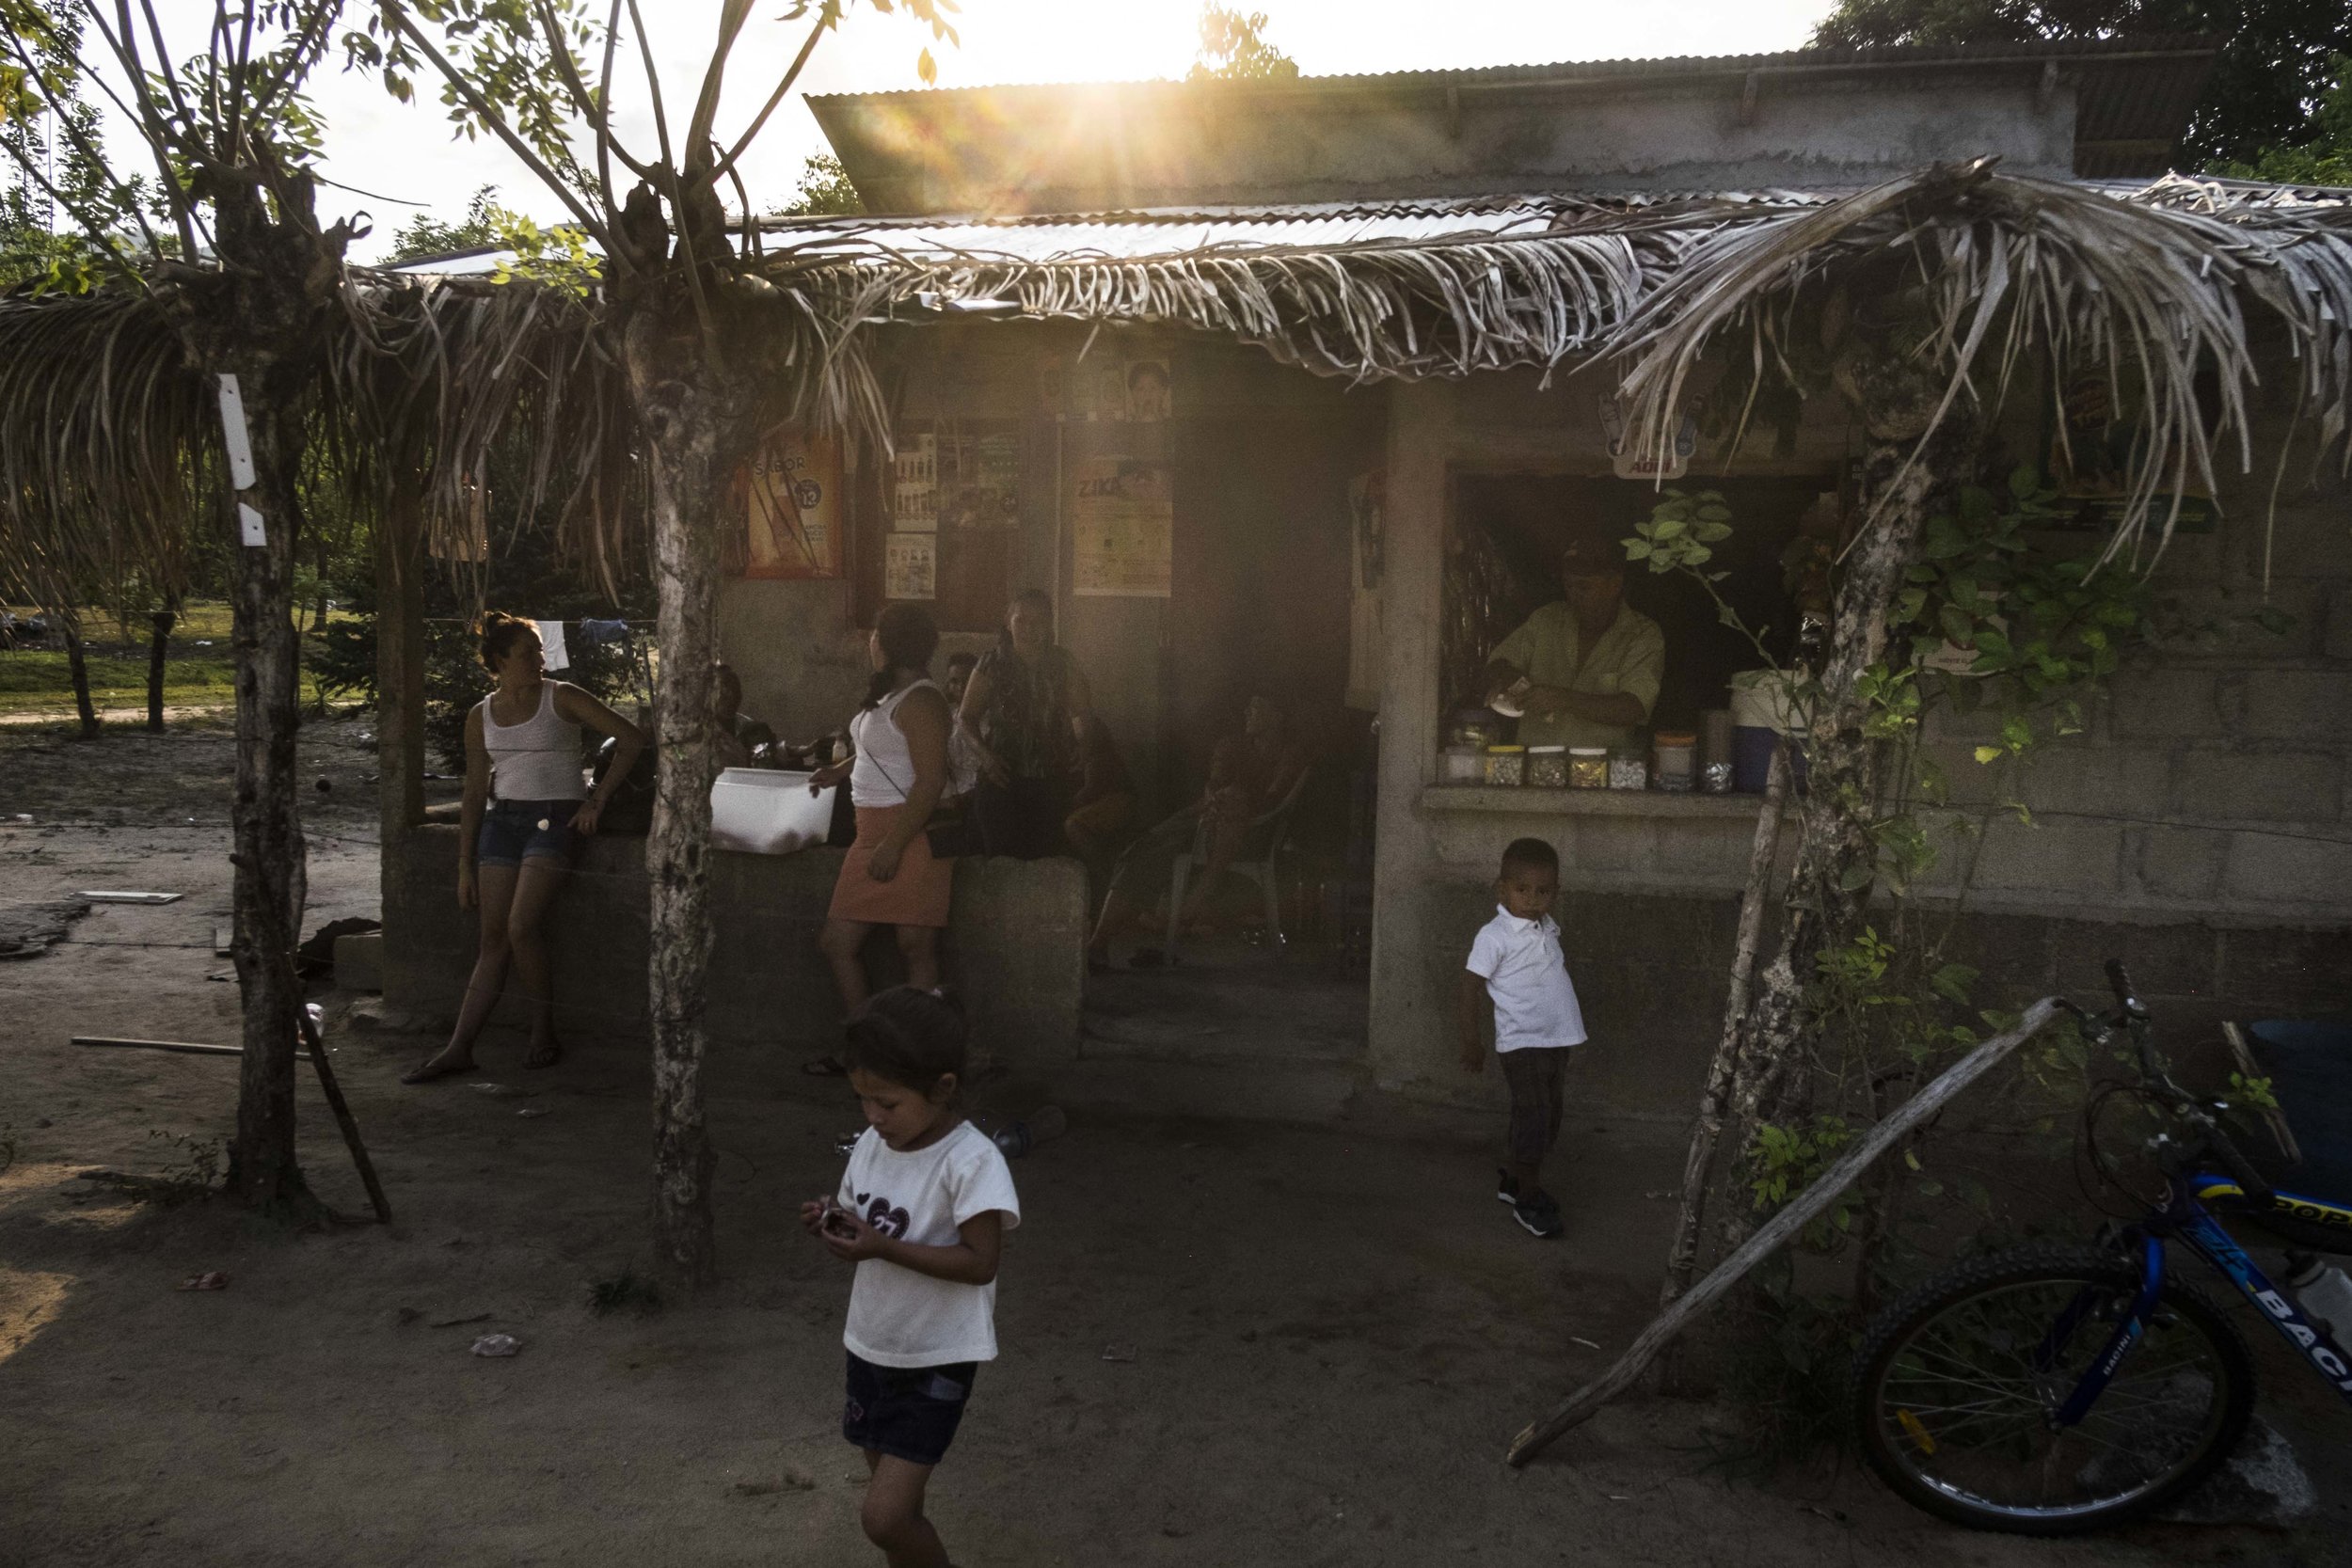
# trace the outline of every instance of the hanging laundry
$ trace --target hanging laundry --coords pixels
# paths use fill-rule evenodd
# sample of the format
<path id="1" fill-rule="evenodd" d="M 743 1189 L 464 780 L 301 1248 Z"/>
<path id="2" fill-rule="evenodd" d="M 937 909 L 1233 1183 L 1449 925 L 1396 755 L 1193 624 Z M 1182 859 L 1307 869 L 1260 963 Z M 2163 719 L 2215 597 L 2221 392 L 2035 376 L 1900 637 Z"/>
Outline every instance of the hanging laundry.
<path id="1" fill-rule="evenodd" d="M 584 619 L 578 624 L 578 630 L 585 646 L 597 647 L 623 641 L 628 637 L 628 623 L 619 619 L 601 620 Z"/>
<path id="2" fill-rule="evenodd" d="M 569 665 L 564 624 L 560 621 L 540 620 L 533 623 L 542 642 L 544 672 L 550 674 L 559 673 L 568 669 Z"/>

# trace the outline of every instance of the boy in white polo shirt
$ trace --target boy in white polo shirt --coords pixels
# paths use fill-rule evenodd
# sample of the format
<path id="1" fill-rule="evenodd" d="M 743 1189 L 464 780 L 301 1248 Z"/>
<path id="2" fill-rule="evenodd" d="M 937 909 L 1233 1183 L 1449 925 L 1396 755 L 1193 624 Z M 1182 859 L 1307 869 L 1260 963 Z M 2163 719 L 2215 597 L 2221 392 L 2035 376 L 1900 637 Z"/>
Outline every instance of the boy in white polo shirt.
<path id="1" fill-rule="evenodd" d="M 1505 1156 L 1497 1192 L 1522 1227 L 1540 1239 L 1557 1238 L 1564 1229 L 1558 1205 L 1540 1186 L 1540 1165 L 1558 1138 L 1563 1114 L 1565 1075 L 1572 1048 L 1587 1039 L 1578 1000 L 1565 968 L 1557 926 L 1550 913 L 1560 883 L 1557 853 L 1546 840 L 1521 837 L 1505 849 L 1496 885 L 1498 914 L 1477 933 L 1459 988 L 1460 1057 L 1467 1071 L 1483 1072 L 1486 1056 L 1478 1016 L 1490 999 L 1495 1025 L 1495 1046 L 1511 1097 Z"/>

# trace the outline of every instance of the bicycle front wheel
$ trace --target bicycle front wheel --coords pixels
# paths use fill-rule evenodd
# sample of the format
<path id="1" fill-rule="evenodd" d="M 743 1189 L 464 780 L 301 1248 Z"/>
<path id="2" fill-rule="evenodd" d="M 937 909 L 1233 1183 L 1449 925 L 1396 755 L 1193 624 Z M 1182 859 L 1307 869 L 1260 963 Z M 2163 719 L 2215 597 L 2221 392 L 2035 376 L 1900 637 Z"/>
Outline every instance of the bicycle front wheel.
<path id="1" fill-rule="evenodd" d="M 2055 1418 L 2130 1308 L 2138 1290 L 2137 1270 L 2128 1259 L 2086 1248 L 2042 1245 L 1972 1260 L 1915 1289 L 1883 1313 L 1857 1355 L 1854 1414 L 1864 1451 L 1874 1469 L 1906 1500 L 1943 1518 L 1974 1528 L 2044 1536 L 2105 1528 L 2159 1509 L 2210 1475 L 2237 1445 L 2251 1417 L 2255 1372 L 2243 1338 L 2207 1298 L 2169 1280 L 2136 1344 L 2080 1422 L 2060 1428 Z"/>

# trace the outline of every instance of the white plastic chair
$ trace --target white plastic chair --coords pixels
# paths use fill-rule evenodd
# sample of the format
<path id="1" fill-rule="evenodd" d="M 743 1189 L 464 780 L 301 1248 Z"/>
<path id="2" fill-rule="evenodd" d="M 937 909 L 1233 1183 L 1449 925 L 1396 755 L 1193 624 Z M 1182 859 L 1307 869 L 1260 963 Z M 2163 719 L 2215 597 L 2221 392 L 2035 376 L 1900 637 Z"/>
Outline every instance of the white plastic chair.
<path id="1" fill-rule="evenodd" d="M 1270 948 L 1279 953 L 1287 942 L 1280 926 L 1278 861 L 1286 845 L 1292 817 L 1311 775 L 1311 769 L 1304 769 L 1281 800 L 1245 826 L 1245 833 L 1270 827 L 1263 858 L 1252 861 L 1235 860 L 1228 868 L 1254 882 L 1261 889 L 1265 904 L 1266 927 Z M 1169 888 L 1168 922 L 1165 948 L 1168 963 L 1176 962 L 1186 885 L 1192 869 L 1207 863 L 1209 826 L 1205 820 L 1197 827 L 1191 849 L 1173 857 Z"/>

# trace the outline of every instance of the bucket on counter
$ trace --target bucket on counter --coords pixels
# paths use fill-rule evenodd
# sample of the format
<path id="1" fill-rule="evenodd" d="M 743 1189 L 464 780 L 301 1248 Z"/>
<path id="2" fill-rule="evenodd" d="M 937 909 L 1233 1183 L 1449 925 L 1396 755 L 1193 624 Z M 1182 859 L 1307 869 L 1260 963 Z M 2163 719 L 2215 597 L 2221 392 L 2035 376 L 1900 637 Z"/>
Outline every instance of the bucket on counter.
<path id="1" fill-rule="evenodd" d="M 1732 734 L 1731 755 L 1734 787 L 1740 792 L 1760 793 L 1766 788 L 1772 750 L 1783 736 L 1798 736 L 1805 726 L 1803 712 L 1794 691 L 1796 677 L 1789 673 L 1768 669 L 1736 673 L 1730 677 Z M 1801 747 L 1792 747 L 1792 785 L 1801 787 L 1804 781 L 1804 758 Z"/>

